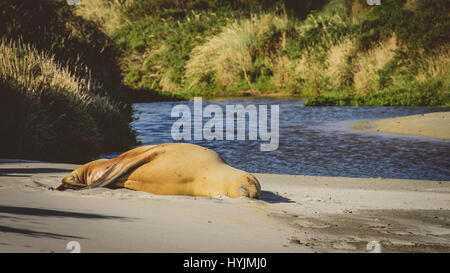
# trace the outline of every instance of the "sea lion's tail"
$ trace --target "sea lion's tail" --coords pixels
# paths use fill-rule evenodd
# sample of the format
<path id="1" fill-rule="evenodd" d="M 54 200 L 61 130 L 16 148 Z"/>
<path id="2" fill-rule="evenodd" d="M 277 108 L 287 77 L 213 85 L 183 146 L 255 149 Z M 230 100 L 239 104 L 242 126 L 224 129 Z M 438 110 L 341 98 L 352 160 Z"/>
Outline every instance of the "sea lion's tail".
<path id="1" fill-rule="evenodd" d="M 86 188 L 86 185 L 82 184 L 75 184 L 64 182 L 62 182 L 56 189 L 56 190 L 63 191 L 67 189 L 72 189 L 77 190 L 81 189 Z"/>

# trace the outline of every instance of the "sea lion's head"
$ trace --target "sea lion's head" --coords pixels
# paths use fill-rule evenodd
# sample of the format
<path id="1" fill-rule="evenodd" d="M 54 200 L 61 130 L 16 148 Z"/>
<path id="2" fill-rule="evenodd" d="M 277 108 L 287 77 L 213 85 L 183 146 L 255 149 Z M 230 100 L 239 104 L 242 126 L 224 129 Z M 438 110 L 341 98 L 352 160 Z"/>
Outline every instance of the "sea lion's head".
<path id="1" fill-rule="evenodd" d="M 253 176 L 254 175 L 248 174 L 245 179 L 247 180 L 238 187 L 238 192 L 243 196 L 251 198 L 258 199 L 260 198 L 261 188 L 261 187 L 258 180 Z"/>
<path id="2" fill-rule="evenodd" d="M 243 197 L 258 199 L 260 198 L 261 188 L 258 180 L 252 175 L 246 172 L 241 171 L 239 172 L 243 172 L 237 178 L 233 178 L 233 182 L 229 183 L 229 187 L 227 191 L 227 195 L 232 198 Z"/>

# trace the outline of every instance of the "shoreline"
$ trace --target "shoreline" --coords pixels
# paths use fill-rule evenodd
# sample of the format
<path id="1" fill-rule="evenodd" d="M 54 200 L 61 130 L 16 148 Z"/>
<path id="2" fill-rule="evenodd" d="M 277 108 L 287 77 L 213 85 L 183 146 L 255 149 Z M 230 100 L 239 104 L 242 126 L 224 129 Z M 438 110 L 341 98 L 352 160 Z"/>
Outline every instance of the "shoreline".
<path id="1" fill-rule="evenodd" d="M 265 99 L 287 99 L 300 100 L 306 103 L 310 100 L 315 100 L 318 96 L 311 96 L 288 93 L 282 91 L 268 92 L 266 93 L 262 91 L 250 89 L 238 91 L 239 94 L 209 97 L 204 95 L 204 94 L 184 96 L 183 94 L 172 93 L 167 91 L 149 90 L 131 89 L 127 91 L 128 100 L 127 102 L 132 104 L 137 103 L 148 103 L 189 101 L 193 101 L 194 97 L 201 97 L 206 101 L 226 100 Z M 330 106 L 332 107 L 337 106 L 341 107 L 358 106 L 389 107 L 423 107 L 448 109 L 448 107 L 441 105 L 385 105 L 363 104 L 352 104 L 352 103 L 343 105 L 337 102 L 333 103 L 304 105 L 308 107 L 326 107 Z"/>
<path id="2" fill-rule="evenodd" d="M 141 90 L 128 90 L 127 96 L 128 96 L 129 103 L 142 103 L 165 102 L 189 101 L 193 101 L 195 96 L 187 96 L 185 97 L 182 95 L 174 93 L 165 93 L 161 91 Z M 309 98 L 292 94 L 288 94 L 281 92 L 273 92 L 263 93 L 258 90 L 259 94 L 248 93 L 249 89 L 244 91 L 240 91 L 240 94 L 236 95 L 223 96 L 209 97 L 205 97 L 202 95 L 198 95 L 208 101 L 224 100 L 235 99 L 293 99 L 305 101 Z"/>
<path id="3" fill-rule="evenodd" d="M 243 198 L 233 199 L 222 196 L 212 197 L 162 196 L 122 189 L 111 190 L 103 188 L 88 190 L 59 192 L 53 190 L 64 176 L 78 165 L 69 164 L 4 161 L 0 162 L 0 235 L 0 252 L 68 252 L 65 247 L 69 241 L 80 241 L 82 252 L 341 252 L 367 252 L 367 244 L 372 241 L 380 242 L 382 252 L 450 252 L 450 181 L 436 181 L 372 178 L 357 178 L 262 174 L 255 174 L 262 186 L 261 200 Z"/>
<path id="4" fill-rule="evenodd" d="M 426 137 L 444 140 L 450 140 L 450 112 L 436 112 L 432 113 L 422 114 L 400 117 L 377 120 L 361 121 L 349 123 L 349 127 L 354 130 L 376 132 L 392 134 Z"/>

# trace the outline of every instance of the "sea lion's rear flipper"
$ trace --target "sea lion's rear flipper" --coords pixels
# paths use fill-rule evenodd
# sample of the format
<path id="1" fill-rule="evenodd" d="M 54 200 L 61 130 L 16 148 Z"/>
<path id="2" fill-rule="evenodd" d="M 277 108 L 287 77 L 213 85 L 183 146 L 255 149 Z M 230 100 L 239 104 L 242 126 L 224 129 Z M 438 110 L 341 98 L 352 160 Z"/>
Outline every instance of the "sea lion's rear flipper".
<path id="1" fill-rule="evenodd" d="M 82 189 L 88 186 L 85 184 L 77 183 L 65 182 L 63 181 L 56 189 L 56 190 L 63 191 L 67 189 L 76 189 L 74 190 Z"/>
<path id="2" fill-rule="evenodd" d="M 151 149 L 139 155 L 124 157 L 126 158 L 121 158 L 104 173 L 99 179 L 95 181 L 89 186 L 90 188 L 103 187 L 107 186 L 115 182 L 116 179 L 130 172 L 144 164 L 145 164 L 153 160 L 160 152 L 153 149 Z"/>

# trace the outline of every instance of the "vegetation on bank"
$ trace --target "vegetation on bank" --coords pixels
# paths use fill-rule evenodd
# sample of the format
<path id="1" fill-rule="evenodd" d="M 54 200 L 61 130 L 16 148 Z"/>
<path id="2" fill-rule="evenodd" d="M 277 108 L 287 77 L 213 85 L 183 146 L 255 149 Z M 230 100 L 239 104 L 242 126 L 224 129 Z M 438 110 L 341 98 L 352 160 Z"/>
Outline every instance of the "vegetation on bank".
<path id="1" fill-rule="evenodd" d="M 0 2 L 0 120 L 0 156 L 67 162 L 82 162 L 100 154 L 125 150 L 136 144 L 135 132 L 130 128 L 133 113 L 128 101 L 177 100 L 195 96 L 214 97 L 275 94 L 308 98 L 306 105 L 365 105 L 450 106 L 450 0 L 384 0 L 380 6 L 369 6 L 363 0 L 241 0 L 231 1 L 209 0 L 81 0 L 81 6 L 69 6 L 65 0 L 43 0 L 23 1 L 5 0 Z"/>
<path id="2" fill-rule="evenodd" d="M 130 106 L 126 106 L 126 92 L 122 85 L 116 50 L 113 41 L 93 23 L 75 15 L 65 1 L 48 1 L 44 0 L 24 1 L 13 1 L 7 0 L 0 2 L 0 132 L 2 141 L 0 143 L 0 157 L 10 157 L 65 162 L 85 162 L 100 154 L 125 150 L 136 144 L 135 134 L 129 124 L 132 119 Z"/>
<path id="3" fill-rule="evenodd" d="M 151 90 L 177 98 L 187 98 L 197 95 L 209 97 L 276 93 L 310 98 L 307 105 L 412 105 L 449 106 L 450 79 L 449 64 L 450 0 L 386 0 L 379 6 L 370 6 L 361 0 L 295 1 L 263 1 L 243 0 L 235 1 L 201 0 L 174 1 L 164 0 L 83 0 L 82 5 L 75 8 L 77 14 L 98 24 L 113 39 L 120 51 L 120 66 L 125 84 L 137 90 Z"/>

